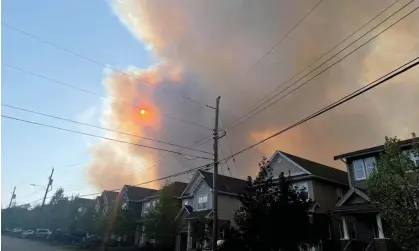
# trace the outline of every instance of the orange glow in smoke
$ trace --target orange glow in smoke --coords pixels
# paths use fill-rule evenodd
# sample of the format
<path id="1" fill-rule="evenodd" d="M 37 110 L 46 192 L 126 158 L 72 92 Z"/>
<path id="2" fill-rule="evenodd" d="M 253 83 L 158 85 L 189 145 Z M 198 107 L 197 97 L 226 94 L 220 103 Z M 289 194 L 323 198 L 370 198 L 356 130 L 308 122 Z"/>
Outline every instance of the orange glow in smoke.
<path id="1" fill-rule="evenodd" d="M 145 115 L 146 111 L 143 109 L 141 109 L 140 112 L 140 114 Z"/>

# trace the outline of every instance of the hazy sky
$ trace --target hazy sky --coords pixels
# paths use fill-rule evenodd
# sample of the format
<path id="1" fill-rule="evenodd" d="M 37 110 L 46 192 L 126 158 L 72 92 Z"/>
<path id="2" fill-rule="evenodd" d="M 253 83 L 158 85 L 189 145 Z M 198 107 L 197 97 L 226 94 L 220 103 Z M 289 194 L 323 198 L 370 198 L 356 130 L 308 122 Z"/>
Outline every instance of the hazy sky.
<path id="1" fill-rule="evenodd" d="M 14 0 L 12 1 L 2 1 L 2 21 L 92 58 L 107 64 L 124 67 L 133 64 L 143 67 L 148 65 L 149 57 L 142 44 L 135 40 L 119 22 L 106 1 L 98 0 L 33 1 L 25 0 Z M 7 204 L 14 186 L 17 185 L 17 204 L 33 201 L 43 196 L 43 189 L 30 186 L 31 182 L 45 186 L 51 167 L 56 166 L 53 189 L 62 186 L 68 190 L 83 189 L 74 192 L 85 193 L 89 191 L 83 172 L 83 166 L 71 166 L 86 163 L 88 159 L 88 144 L 95 140 L 88 137 L 9 120 L 2 118 L 2 157 L 1 161 L 2 181 L 2 206 Z M 11 65 L 100 93 L 105 93 L 102 86 L 103 68 L 93 64 L 2 26 L 2 63 Z M 2 66 L 2 102 L 17 106 L 94 124 L 98 124 L 98 113 L 102 103 L 98 97 L 76 91 L 24 73 Z M 2 107 L 2 114 L 72 129 L 101 134 L 101 130 L 92 130 L 36 115 Z"/>
<path id="2" fill-rule="evenodd" d="M 211 134 L 210 130 L 192 126 L 157 114 L 161 113 L 210 127 L 213 122 L 213 111 L 179 96 L 190 97 L 202 104 L 213 103 L 216 96 L 221 95 L 221 116 L 224 127 L 255 106 L 263 98 L 272 96 L 291 77 L 382 11 L 388 10 L 333 52 L 331 56 L 392 14 L 397 13 L 331 61 L 337 63 L 296 92 L 286 96 L 280 95 L 281 101 L 237 127 L 227 129 L 229 138 L 222 139 L 220 156 L 225 156 L 282 129 L 383 75 L 419 55 L 419 11 L 415 12 L 352 54 L 354 49 L 417 7 L 419 3 L 406 0 L 323 0 L 289 0 L 285 1 L 223 0 L 204 1 L 188 0 L 71 0 L 53 1 L 3 0 L 3 21 L 119 70 L 112 72 L 99 65 L 84 60 L 2 26 L 2 62 L 134 104 L 138 109 L 116 102 L 104 102 L 99 98 L 2 66 L 2 102 L 46 113 L 184 145 L 188 145 Z M 98 190 L 117 188 L 125 184 L 134 184 L 177 172 L 208 162 L 186 159 L 180 156 L 94 139 L 84 136 L 2 119 L 2 205 L 7 204 L 14 185 L 17 185 L 17 204 L 30 202 L 42 197 L 42 188 L 28 186 L 32 183 L 45 185 L 52 165 L 56 167 L 53 189 L 62 186 L 69 193 L 90 193 L 89 183 Z M 419 68 L 415 68 L 364 95 L 235 158 L 236 164 L 230 161 L 233 174 L 237 177 L 256 174 L 258 160 L 279 149 L 342 169 L 344 164 L 332 160 L 334 155 L 383 143 L 385 136 L 409 137 L 410 132 L 419 130 L 419 114 L 414 109 L 419 106 L 419 86 L 417 79 Z M 2 107 L 2 114 L 101 135 L 135 143 L 145 143 L 135 137 L 90 129 Z M 319 6 L 281 43 L 270 50 L 314 6 Z M 137 112 L 145 106 L 150 112 L 144 117 Z M 212 141 L 202 148 L 211 152 Z M 166 88 L 178 95 L 170 95 L 160 89 Z M 298 85 L 310 78 L 306 76 Z M 259 61 L 268 50 L 266 57 Z"/>

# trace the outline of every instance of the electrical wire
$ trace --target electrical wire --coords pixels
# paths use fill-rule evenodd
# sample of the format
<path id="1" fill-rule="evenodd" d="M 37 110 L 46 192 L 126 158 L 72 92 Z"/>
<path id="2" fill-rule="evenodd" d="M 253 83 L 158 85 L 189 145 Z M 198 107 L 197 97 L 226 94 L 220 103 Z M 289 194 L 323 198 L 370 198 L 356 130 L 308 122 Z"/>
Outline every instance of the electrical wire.
<path id="1" fill-rule="evenodd" d="M 418 65 L 419 63 L 419 57 L 417 57 L 412 60 L 373 81 L 366 85 L 362 87 L 357 89 L 349 94 L 323 108 L 318 111 L 291 125 L 286 128 L 279 131 L 266 138 L 243 149 L 219 161 L 220 162 L 226 161 L 255 147 L 285 132 L 327 112 L 349 101 L 374 88 L 405 72 Z M 199 170 L 207 169 L 214 165 L 214 163 L 210 163 L 208 164 L 199 166 L 182 172 L 176 173 L 163 177 L 134 185 L 135 186 L 139 186 L 175 177 Z M 79 195 L 78 197 L 86 197 L 94 195 L 98 195 L 102 193 L 100 192 L 96 193 L 87 194 L 83 195 Z M 106 190 L 109 191 L 118 191 L 122 189 L 120 188 L 112 190 Z"/>
<path id="2" fill-rule="evenodd" d="M 417 57 L 412 60 L 395 69 L 381 77 L 370 83 L 356 90 L 331 104 L 299 121 L 275 133 L 270 136 L 239 151 L 229 156 L 221 161 L 227 160 L 261 144 L 283 133 L 316 117 L 319 116 L 328 111 L 335 108 L 340 105 L 378 86 L 395 77 L 416 66 L 419 64 L 419 57 Z"/>
<path id="3" fill-rule="evenodd" d="M 104 68 L 112 70 L 128 76 L 132 78 L 132 76 L 116 68 L 115 68 L 91 58 L 81 54 L 68 49 L 64 47 L 52 42 L 31 33 L 22 29 L 18 28 L 3 21 L 2 20 L 1 24 L 6 27 L 10 29 L 32 38 L 39 41 L 49 45 L 67 53 L 80 58 L 84 60 L 92 63 Z M 202 103 L 196 100 L 189 97 L 184 96 L 170 90 L 160 85 L 156 86 L 158 87 L 162 90 L 164 90 L 173 94 L 174 95 L 199 105 L 201 106 L 205 106 L 207 104 L 202 104 Z M 153 84 L 143 79 L 138 78 L 138 80 L 144 83 L 151 85 L 153 85 Z"/>
<path id="4" fill-rule="evenodd" d="M 266 104 L 275 98 L 279 95 L 283 93 L 291 87 L 315 71 L 355 43 L 364 37 L 376 28 L 402 10 L 415 0 L 410 0 L 410 1 L 388 17 L 358 38 L 342 49 L 325 61 L 313 69 L 281 91 L 275 94 L 271 97 L 254 108 L 247 112 L 229 126 L 230 129 L 236 127 L 262 111 L 268 108 L 280 100 L 284 98 L 296 90 L 293 90 L 267 106 L 262 108 L 262 106 Z M 306 84 L 332 67 L 356 51 L 360 48 L 374 39 L 399 22 L 408 16 L 413 12 L 417 10 L 417 7 L 410 12 L 379 33 L 374 36 L 349 53 L 321 71 L 305 82 L 296 89 L 298 90 L 302 86 Z M 315 60 L 312 64 L 296 74 L 289 79 L 278 86 L 277 89 L 281 87 L 289 82 L 312 65 L 329 53 L 330 51 L 326 52 L 328 53 L 323 54 L 320 58 Z M 358 32 L 357 30 L 338 44 L 338 46 L 341 44 L 354 34 Z M 381 13 L 365 24 L 359 30 L 363 28 L 373 20 L 383 13 L 382 11 Z M 261 107 L 259 111 L 256 110 Z M 383 10 L 386 11 L 387 9 Z M 243 120 L 241 119 L 246 118 Z"/>
<path id="5" fill-rule="evenodd" d="M 268 93 L 268 95 L 276 92 L 284 85 L 290 82 L 296 77 L 305 71 L 318 62 L 333 50 L 341 45 L 345 42 L 351 37 L 357 33 L 376 19 L 384 13 L 398 2 L 401 0 L 397 0 L 394 2 L 375 16 L 363 25 L 349 35 L 336 45 L 323 54 L 318 58 L 311 63 L 296 74 L 295 74 L 290 78 L 281 84 L 276 87 L 273 91 Z M 256 110 L 260 107 L 267 103 L 275 97 L 270 98 L 244 114 L 237 119 L 229 125 L 223 128 L 226 130 L 229 129 L 234 128 L 245 122 L 243 121 L 239 121 Z M 316 70 L 329 61 L 344 50 L 340 50 L 340 51 L 310 71 L 301 78 L 294 82 L 294 84 L 303 78 L 307 76 Z M 377 27 L 400 11 L 404 8 L 415 0 L 411 0 L 390 16 L 385 19 L 385 20 L 374 27 L 375 28 Z M 356 40 L 355 42 L 369 33 L 367 32 Z M 204 140 L 210 138 L 210 136 L 202 139 Z M 233 156 L 233 161 L 235 165 L 235 160 Z M 264 98 L 257 102 L 260 103 Z M 350 43 L 353 44 L 354 42 Z"/>
<path id="6" fill-rule="evenodd" d="M 64 121 L 82 125 L 90 127 L 108 131 L 121 134 L 135 137 L 151 141 L 168 145 L 172 146 L 179 147 L 186 149 L 203 153 L 212 155 L 212 153 L 205 151 L 175 144 L 159 140 L 141 136 L 129 133 L 111 129 L 98 126 L 82 122 L 77 121 L 48 114 L 31 110 L 11 105 L 3 103 L 2 102 L 2 106 L 18 110 L 36 114 Z"/>
<path id="7" fill-rule="evenodd" d="M 99 97 L 99 98 L 113 102 L 119 103 L 125 105 L 134 109 L 138 109 L 139 107 L 137 105 L 118 99 L 111 97 L 107 97 L 100 94 L 96 92 L 85 89 L 74 85 L 57 80 L 28 70 L 5 63 L 2 63 L 3 66 L 22 72 L 36 77 L 41 78 L 53 83 L 68 87 L 69 88 L 82 92 Z M 203 125 L 193 122 L 174 116 L 170 115 L 166 113 L 159 112 L 157 114 L 173 120 L 175 120 L 198 127 L 208 130 L 212 130 L 212 129 Z"/>
<path id="8" fill-rule="evenodd" d="M 278 46 L 298 27 L 319 5 L 324 1 L 322 0 L 320 0 L 298 21 L 286 34 L 279 39 L 276 43 L 251 66 L 245 74 L 246 75 L 252 71 L 258 64 Z"/>
<path id="9" fill-rule="evenodd" d="M 189 154 L 181 153 L 176 151 L 160 148 L 145 145 L 124 141 L 115 139 L 107 137 L 96 135 L 79 131 L 63 128 L 45 124 L 40 123 L 22 119 L 14 117 L 3 115 L 1 115 L 1 117 L 9 119 L 18 121 L 32 124 L 41 126 L 55 129 L 70 132 L 84 135 L 93 137 L 107 140 L 116 142 L 121 143 L 137 146 L 154 150 L 162 151 L 166 152 L 173 153 L 183 156 L 186 156 L 199 158 L 204 159 L 211 160 L 211 158 Z"/>

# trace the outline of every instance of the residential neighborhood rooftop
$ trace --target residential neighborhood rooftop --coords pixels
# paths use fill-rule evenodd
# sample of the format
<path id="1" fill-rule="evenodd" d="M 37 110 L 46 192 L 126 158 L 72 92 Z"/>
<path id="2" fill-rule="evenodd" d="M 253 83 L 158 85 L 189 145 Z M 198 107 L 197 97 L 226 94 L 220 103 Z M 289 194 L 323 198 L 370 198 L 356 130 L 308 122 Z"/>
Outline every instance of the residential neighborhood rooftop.
<path id="1" fill-rule="evenodd" d="M 125 185 L 124 188 L 126 194 L 128 198 L 128 200 L 133 201 L 139 201 L 145 198 L 146 197 L 150 196 L 157 192 L 158 190 L 140 187 L 135 186 Z"/>
<path id="2" fill-rule="evenodd" d="M 222 175 L 218 175 L 218 191 L 227 193 L 238 194 L 244 191 L 244 190 L 247 185 L 247 181 L 245 180 L 240 179 Z M 210 188 L 213 188 L 213 173 L 200 170 L 201 175 L 204 177 L 204 181 L 207 183 Z"/>
<path id="3" fill-rule="evenodd" d="M 376 146 L 360 150 L 350 152 L 334 156 L 334 160 L 351 158 L 354 157 L 365 155 L 369 154 L 378 153 L 384 150 L 384 145 L 378 145 L 380 146 Z M 408 146 L 412 145 L 414 142 L 415 141 L 419 140 L 419 138 L 417 137 L 415 138 L 409 139 L 401 141 L 400 144 L 402 148 Z"/>
<path id="4" fill-rule="evenodd" d="M 340 182 L 338 183 L 348 184 L 348 180 L 346 172 L 326 165 L 316 162 L 297 156 L 281 151 L 279 151 L 283 154 L 288 158 L 305 169 L 313 175 L 328 179 L 330 180 Z"/>

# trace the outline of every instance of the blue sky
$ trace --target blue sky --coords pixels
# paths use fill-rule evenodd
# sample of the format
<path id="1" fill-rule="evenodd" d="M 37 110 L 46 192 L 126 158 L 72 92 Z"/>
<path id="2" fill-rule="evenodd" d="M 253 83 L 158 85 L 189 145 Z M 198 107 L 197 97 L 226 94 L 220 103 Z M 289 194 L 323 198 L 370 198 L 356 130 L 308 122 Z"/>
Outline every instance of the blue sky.
<path id="1" fill-rule="evenodd" d="M 112 10 L 108 1 L 98 0 L 49 0 L 41 1 L 19 0 L 2 0 L 2 21 L 15 27 L 24 30 L 70 50 L 111 66 L 123 68 L 130 65 L 146 68 L 151 59 L 143 44 L 137 41 L 119 22 Z M 62 186 L 69 191 L 82 194 L 91 192 L 84 175 L 83 164 L 89 161 L 88 143 L 95 140 L 88 137 L 2 118 L 2 156 L 1 160 L 2 182 L 2 206 L 7 205 L 14 186 L 16 185 L 17 204 L 35 201 L 43 196 L 42 188 L 30 186 L 31 183 L 45 185 L 52 165 L 55 169 L 53 189 Z M 12 30 L 2 25 L 2 63 L 7 64 L 103 94 L 105 90 L 101 84 L 104 68 Z M 2 66 L 2 102 L 11 105 L 99 125 L 99 114 L 102 102 L 99 97 L 94 96 L 52 83 L 46 80 Z M 98 134 L 102 132 L 24 112 L 2 107 L 2 114 L 57 126 Z"/>

